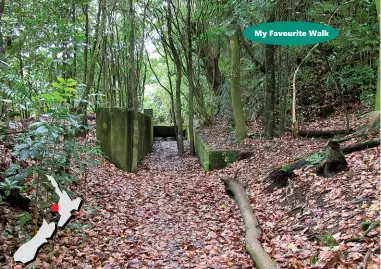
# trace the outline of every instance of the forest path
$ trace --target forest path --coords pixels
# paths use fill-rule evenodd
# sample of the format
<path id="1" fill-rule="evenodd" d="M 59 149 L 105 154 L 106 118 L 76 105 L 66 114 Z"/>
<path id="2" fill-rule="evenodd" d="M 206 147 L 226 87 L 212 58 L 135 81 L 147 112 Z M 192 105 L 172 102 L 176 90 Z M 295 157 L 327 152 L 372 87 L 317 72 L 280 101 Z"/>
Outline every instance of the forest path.
<path id="1" fill-rule="evenodd" d="M 176 141 L 155 141 L 153 151 L 141 163 L 136 174 L 124 173 L 106 162 L 89 172 L 87 202 L 81 222 L 91 225 L 85 231 L 88 237 L 82 248 L 75 250 L 78 256 L 85 258 L 81 267 L 75 268 L 96 268 L 100 266 L 105 269 L 112 268 L 252 268 L 252 263 L 245 251 L 243 225 L 236 203 L 226 195 L 222 184 L 215 178 L 210 178 L 203 173 L 196 157 L 188 156 L 178 157 Z"/>

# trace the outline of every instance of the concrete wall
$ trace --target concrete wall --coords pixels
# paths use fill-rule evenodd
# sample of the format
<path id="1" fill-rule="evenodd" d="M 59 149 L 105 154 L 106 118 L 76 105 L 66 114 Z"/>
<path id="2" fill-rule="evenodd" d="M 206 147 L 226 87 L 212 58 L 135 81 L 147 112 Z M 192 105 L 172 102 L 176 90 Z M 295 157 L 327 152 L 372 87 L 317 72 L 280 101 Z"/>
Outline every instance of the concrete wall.
<path id="1" fill-rule="evenodd" d="M 239 150 L 219 149 L 212 149 L 204 142 L 199 134 L 195 131 L 194 133 L 195 137 L 194 139 L 195 143 L 195 147 L 196 153 L 199 159 L 205 173 L 206 172 L 215 169 L 220 169 L 226 167 L 230 163 L 235 162 L 239 153 Z"/>
<path id="2" fill-rule="evenodd" d="M 131 171 L 132 161 L 132 148 L 133 126 L 133 111 L 122 108 L 104 108 L 102 107 L 97 109 L 96 114 L 96 131 L 98 140 L 101 148 L 108 160 L 123 171 Z M 145 110 L 146 114 L 138 113 L 139 127 L 139 138 L 138 156 L 140 161 L 144 158 L 146 154 L 152 150 L 153 140 L 153 127 L 152 110 Z"/>

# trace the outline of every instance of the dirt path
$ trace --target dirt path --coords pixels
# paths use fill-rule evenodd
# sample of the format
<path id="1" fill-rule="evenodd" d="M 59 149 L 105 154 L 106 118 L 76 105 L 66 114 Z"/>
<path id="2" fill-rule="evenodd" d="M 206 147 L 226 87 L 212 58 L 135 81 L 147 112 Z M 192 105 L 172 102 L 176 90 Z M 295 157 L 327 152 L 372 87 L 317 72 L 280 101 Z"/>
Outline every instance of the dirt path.
<path id="1" fill-rule="evenodd" d="M 75 264 L 75 268 L 94 268 L 101 267 L 105 269 L 130 268 L 252 268 L 252 263 L 245 252 L 243 232 L 243 227 L 235 202 L 225 194 L 222 184 L 216 180 L 210 180 L 204 175 L 196 158 L 188 156 L 181 158 L 177 156 L 177 150 L 175 141 L 155 141 L 154 150 L 140 165 L 137 174 L 123 173 L 106 162 L 89 173 L 87 205 L 82 216 L 73 220 L 67 232 L 61 231 L 61 239 L 53 245 L 60 248 L 61 255 L 52 258 L 58 267 L 66 268 Z M 72 232 L 77 222 L 81 222 L 83 226 L 77 228 L 77 233 Z M 68 237 L 63 237 L 65 232 Z"/>

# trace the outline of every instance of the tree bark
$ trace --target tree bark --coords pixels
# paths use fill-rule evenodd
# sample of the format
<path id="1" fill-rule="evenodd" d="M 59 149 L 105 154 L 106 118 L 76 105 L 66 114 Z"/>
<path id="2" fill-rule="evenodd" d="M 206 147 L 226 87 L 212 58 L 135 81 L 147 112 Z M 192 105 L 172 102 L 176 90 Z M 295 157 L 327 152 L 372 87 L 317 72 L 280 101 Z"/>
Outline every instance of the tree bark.
<path id="1" fill-rule="evenodd" d="M 324 161 L 324 154 L 321 150 L 320 152 L 316 152 L 309 155 L 296 161 L 282 166 L 282 167 L 275 169 L 271 171 L 268 177 L 274 181 L 275 185 L 273 186 L 286 186 L 288 178 L 295 176 L 293 172 L 294 170 L 299 169 L 305 166 L 310 165 L 317 165 Z M 344 154 L 348 154 L 357 151 L 363 150 L 369 148 L 376 147 L 380 145 L 380 138 L 374 139 L 359 143 L 346 146 L 341 149 Z"/>
<path id="2" fill-rule="evenodd" d="M 343 129 L 345 130 L 310 130 L 312 131 L 306 130 L 299 130 L 299 135 L 302 137 L 307 137 L 316 138 L 320 137 L 327 138 L 333 137 L 337 135 L 351 134 L 352 133 L 356 132 L 356 130 L 352 129 L 346 130 L 348 129 Z M 289 128 L 288 131 L 290 130 Z"/>
<path id="3" fill-rule="evenodd" d="M 343 153 L 345 154 L 349 154 L 353 152 L 359 151 L 370 148 L 376 147 L 380 145 L 380 138 L 375 138 L 377 139 L 374 139 L 362 142 L 355 144 L 349 145 L 345 147 L 342 148 Z"/>
<path id="4" fill-rule="evenodd" d="M 138 109 L 138 103 L 136 82 L 135 57 L 135 38 L 134 33 L 135 29 L 134 22 L 135 24 L 134 17 L 133 0 L 129 0 L 130 29 L 129 43 L 130 43 L 129 51 L 130 69 L 130 88 L 129 90 L 131 94 L 133 113 L 133 137 L 132 141 L 133 145 L 132 160 L 132 172 L 136 172 L 137 168 L 138 160 L 139 136 L 139 132 Z"/>
<path id="5" fill-rule="evenodd" d="M 84 79 L 83 77 L 84 85 L 87 81 L 87 77 L 88 61 L 88 56 L 89 38 L 89 22 L 88 9 L 89 5 L 88 4 L 84 4 L 82 8 L 84 16 L 85 16 L 85 37 L 84 56 Z"/>
<path id="6" fill-rule="evenodd" d="M 169 0 L 167 7 L 167 17 L 168 39 L 169 47 L 172 53 L 176 69 L 176 90 L 175 94 L 176 104 L 175 108 L 176 108 L 177 133 L 178 152 L 181 156 L 184 152 L 184 148 L 183 137 L 182 126 L 181 103 L 181 88 L 182 70 L 182 66 L 180 56 L 175 46 L 174 41 L 172 35 L 172 12 L 171 10 L 172 2 L 173 1 Z"/>
<path id="7" fill-rule="evenodd" d="M 5 0 L 0 0 L 0 53 L 4 53 L 5 50 L 4 45 L 4 41 L 2 31 L 2 18 L 4 10 L 5 4 Z"/>
<path id="8" fill-rule="evenodd" d="M 232 56 L 232 67 L 231 65 L 232 73 L 231 92 L 233 113 L 235 124 L 236 130 L 236 134 L 235 136 L 236 140 L 242 140 L 246 135 L 246 129 L 242 103 L 241 99 L 240 88 L 240 53 L 238 36 L 237 32 L 231 36 L 230 41 L 231 50 Z"/>
<path id="9" fill-rule="evenodd" d="M 194 155 L 195 151 L 194 146 L 193 122 L 194 115 L 193 106 L 193 94 L 194 90 L 193 87 L 193 83 L 190 82 L 193 81 L 193 71 L 192 52 L 191 19 L 191 0 L 187 0 L 187 23 L 188 45 L 188 60 L 187 64 L 189 85 L 189 95 L 188 100 L 189 98 L 188 105 L 189 109 L 188 110 L 188 138 L 190 142 L 190 155 Z"/>
<path id="10" fill-rule="evenodd" d="M 103 32 L 105 27 L 106 13 L 106 1 L 108 0 L 101 0 L 100 12 L 102 12 L 102 16 L 101 21 L 97 27 L 97 31 L 96 41 L 94 42 L 94 46 L 92 55 L 91 60 L 90 67 L 88 71 L 88 78 L 84 92 L 82 98 L 83 100 L 87 100 L 90 93 L 91 88 L 93 84 L 95 75 L 95 69 L 98 58 L 99 52 L 99 48 L 102 41 Z M 86 114 L 87 112 L 88 102 L 81 101 L 79 105 L 79 114 L 83 114 L 83 124 L 87 124 L 87 119 Z"/>
<path id="11" fill-rule="evenodd" d="M 274 65 L 275 57 L 275 46 L 266 44 L 265 47 L 265 56 L 266 78 L 266 92 L 265 96 L 264 121 L 265 122 L 264 129 L 265 136 L 270 137 L 274 136 L 275 120 L 274 112 L 275 96 L 275 63 Z"/>
<path id="12" fill-rule="evenodd" d="M 239 208 L 245 225 L 245 229 L 246 235 L 245 234 L 246 250 L 252 259 L 255 263 L 255 268 L 260 269 L 274 269 L 278 268 L 267 252 L 264 250 L 260 241 L 261 235 L 261 230 L 259 226 L 258 222 L 247 197 L 245 190 L 242 184 L 235 180 L 230 179 L 226 180 L 222 180 L 228 193 L 231 193 L 236 201 Z"/>
<path id="13" fill-rule="evenodd" d="M 378 73 L 377 86 L 376 97 L 376 101 L 375 110 L 378 111 L 380 110 L 380 88 L 381 70 L 381 44 L 380 42 L 379 53 L 379 58 Z M 379 34 L 381 37 L 381 21 L 380 4 L 380 0 L 375 0 L 377 12 L 379 24 Z"/>

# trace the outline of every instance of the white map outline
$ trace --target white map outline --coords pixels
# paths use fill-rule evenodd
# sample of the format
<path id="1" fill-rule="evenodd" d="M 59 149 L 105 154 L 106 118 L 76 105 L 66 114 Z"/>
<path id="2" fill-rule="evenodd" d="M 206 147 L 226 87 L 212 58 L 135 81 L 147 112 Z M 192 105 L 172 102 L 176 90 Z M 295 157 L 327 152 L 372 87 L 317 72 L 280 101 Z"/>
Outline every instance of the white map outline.
<path id="1" fill-rule="evenodd" d="M 35 260 L 38 252 L 41 247 L 48 242 L 47 239 L 50 239 L 54 234 L 57 228 L 57 225 L 54 223 L 49 223 L 44 219 L 42 225 L 36 235 L 30 240 L 18 248 L 14 255 L 14 261 L 19 261 L 25 264 L 29 263 Z M 60 189 L 56 181 L 52 176 L 46 175 L 48 179 L 55 188 L 55 191 L 60 198 L 58 203 L 60 218 L 58 224 L 58 227 L 64 228 L 66 224 L 70 221 L 73 211 L 77 211 L 80 209 L 82 202 L 80 198 L 78 198 L 71 200 L 67 193 L 61 190 Z"/>

